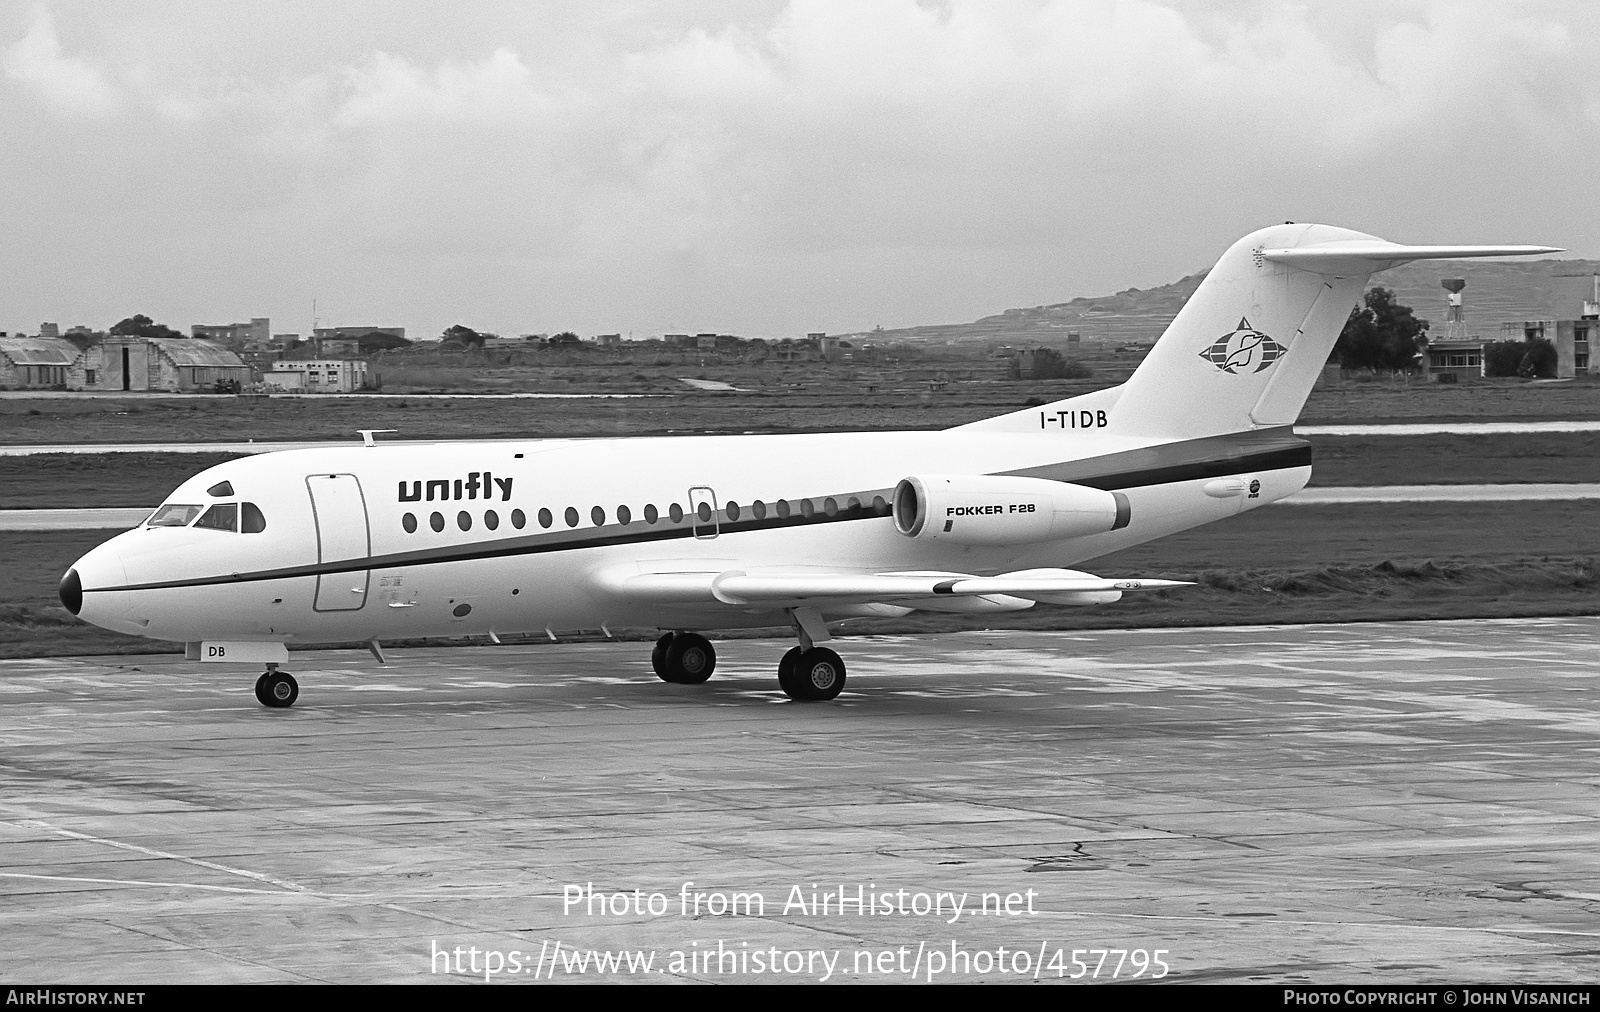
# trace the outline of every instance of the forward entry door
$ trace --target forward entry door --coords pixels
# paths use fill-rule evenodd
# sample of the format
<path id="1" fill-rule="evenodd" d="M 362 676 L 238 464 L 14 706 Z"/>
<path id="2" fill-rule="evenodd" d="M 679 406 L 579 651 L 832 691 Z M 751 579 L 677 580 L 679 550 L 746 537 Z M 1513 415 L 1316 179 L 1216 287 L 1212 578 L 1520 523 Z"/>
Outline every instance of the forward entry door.
<path id="1" fill-rule="evenodd" d="M 318 564 L 324 564 L 367 560 L 370 556 L 370 536 L 363 494 L 357 478 L 352 474 L 321 474 L 308 476 L 306 480 L 312 503 L 318 543 Z M 318 574 L 314 610 L 324 612 L 362 609 L 367 596 L 369 569 Z"/>

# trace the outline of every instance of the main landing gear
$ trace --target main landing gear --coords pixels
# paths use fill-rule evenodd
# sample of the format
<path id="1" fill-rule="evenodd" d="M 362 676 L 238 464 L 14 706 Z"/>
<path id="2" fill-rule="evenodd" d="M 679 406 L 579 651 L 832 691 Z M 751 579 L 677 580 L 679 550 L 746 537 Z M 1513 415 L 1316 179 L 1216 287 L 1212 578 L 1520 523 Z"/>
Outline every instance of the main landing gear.
<path id="1" fill-rule="evenodd" d="M 652 666 L 658 677 L 667 682 L 678 684 L 700 684 L 709 679 L 715 667 L 716 661 L 715 651 L 710 642 L 699 634 L 684 632 L 669 632 L 658 640 L 652 653 Z"/>
<path id="2" fill-rule="evenodd" d="M 298 685 L 293 676 L 286 672 L 279 670 L 275 664 L 268 664 L 266 672 L 259 677 L 255 686 L 256 697 L 261 704 L 270 708 L 286 708 L 292 706 L 298 696 Z"/>
<path id="3" fill-rule="evenodd" d="M 802 645 L 790 649 L 778 664 L 779 685 L 789 697 L 798 701 L 824 701 L 836 698 L 843 689 L 846 675 L 845 666 L 839 655 L 830 649 L 813 645 L 811 638 L 802 631 Z M 666 682 L 678 684 L 701 684 L 710 677 L 715 667 L 716 659 L 714 648 L 702 635 L 686 632 L 669 632 L 658 639 L 652 653 L 652 666 L 657 676 Z"/>
<path id="4" fill-rule="evenodd" d="M 835 699 L 843 689 L 846 673 L 844 664 L 838 654 L 828 648 L 796 646 L 788 651 L 779 663 L 778 672 L 780 686 L 789 697 L 798 701 L 821 701 Z"/>

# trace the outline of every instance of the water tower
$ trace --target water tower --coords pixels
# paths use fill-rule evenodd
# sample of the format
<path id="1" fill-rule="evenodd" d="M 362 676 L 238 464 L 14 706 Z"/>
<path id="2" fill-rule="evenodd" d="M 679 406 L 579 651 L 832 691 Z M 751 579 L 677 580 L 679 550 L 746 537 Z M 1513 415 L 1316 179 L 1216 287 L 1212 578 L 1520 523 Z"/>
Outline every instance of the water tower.
<path id="1" fill-rule="evenodd" d="M 1458 278 L 1441 279 L 1441 286 L 1449 293 L 1447 297 L 1447 309 L 1443 339 L 1451 341 L 1463 340 L 1467 339 L 1462 292 L 1466 286 L 1466 280 Z"/>

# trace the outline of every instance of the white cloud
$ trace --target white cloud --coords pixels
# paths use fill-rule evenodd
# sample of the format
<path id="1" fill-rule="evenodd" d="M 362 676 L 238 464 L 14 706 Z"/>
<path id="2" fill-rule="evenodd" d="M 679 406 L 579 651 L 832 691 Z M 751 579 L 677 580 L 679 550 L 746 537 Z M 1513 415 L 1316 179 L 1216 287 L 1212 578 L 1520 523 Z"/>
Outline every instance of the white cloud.
<path id="1" fill-rule="evenodd" d="M 332 273 L 382 258 L 397 289 L 442 301 L 492 275 L 586 312 L 652 315 L 660 304 L 727 307 L 726 325 L 781 329 L 806 303 L 825 302 L 831 315 L 814 323 L 925 321 L 1170 278 L 1197 267 L 1246 228 L 1271 220 L 1320 218 L 1423 242 L 1463 214 L 1516 226 L 1487 240 L 1574 242 L 1545 222 L 1600 231 L 1584 195 L 1582 166 L 1600 157 L 1600 82 L 1583 71 L 1600 35 L 1587 5 L 1395 1 L 1337 17 L 1321 6 L 1193 0 L 952 0 L 944 4 L 810 0 L 720 18 L 643 6 L 610 18 L 523 7 L 524 20 L 466 10 L 447 19 L 397 0 L 381 29 L 321 4 L 315 52 L 284 48 L 299 26 L 269 15 L 277 45 L 261 44 L 216 16 L 210 29 L 176 8 L 127 26 L 79 31 L 58 0 L 75 55 L 65 56 L 47 13 L 1 54 L 7 76 L 65 114 L 115 116 L 124 144 L 99 153 L 112 186 L 60 195 L 62 206 L 102 206 L 107 225 L 132 212 L 180 245 L 196 230 L 281 229 L 277 261 L 243 265 L 257 245 L 227 246 L 244 275 L 275 276 L 285 251 L 312 234 Z M 39 193 L 71 184 L 39 178 Z"/>
<path id="2" fill-rule="evenodd" d="M 29 90 L 39 101 L 58 114 L 74 117 L 101 117 L 116 112 L 120 104 L 117 90 L 100 71 L 86 61 L 64 55 L 50 13 L 42 7 L 35 11 L 32 27 L 25 36 L 4 50 L 3 62 L 6 76 Z"/>

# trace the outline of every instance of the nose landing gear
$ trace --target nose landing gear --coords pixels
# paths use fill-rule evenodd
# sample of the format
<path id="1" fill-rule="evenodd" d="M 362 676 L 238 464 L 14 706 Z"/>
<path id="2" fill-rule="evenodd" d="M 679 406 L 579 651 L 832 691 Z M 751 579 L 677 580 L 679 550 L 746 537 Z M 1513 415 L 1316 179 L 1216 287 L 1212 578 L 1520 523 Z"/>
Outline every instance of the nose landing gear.
<path id="1" fill-rule="evenodd" d="M 256 697 L 261 704 L 270 708 L 286 708 L 292 706 L 298 697 L 298 685 L 293 676 L 286 672 L 279 670 L 275 664 L 269 664 L 266 671 L 258 679 L 255 686 Z"/>

